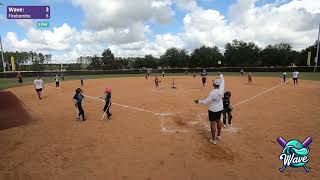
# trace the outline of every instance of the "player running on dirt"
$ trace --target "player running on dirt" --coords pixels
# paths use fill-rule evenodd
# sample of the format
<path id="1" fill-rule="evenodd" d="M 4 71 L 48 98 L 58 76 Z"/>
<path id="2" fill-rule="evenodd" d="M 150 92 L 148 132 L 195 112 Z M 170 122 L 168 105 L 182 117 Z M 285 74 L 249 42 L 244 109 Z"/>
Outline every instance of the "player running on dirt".
<path id="1" fill-rule="evenodd" d="M 160 84 L 160 82 L 157 76 L 156 75 L 154 81 L 156 90 L 160 90 L 159 82 Z"/>
<path id="2" fill-rule="evenodd" d="M 59 88 L 60 87 L 60 83 L 59 76 L 57 74 L 55 77 L 56 88 Z"/>
<path id="3" fill-rule="evenodd" d="M 201 74 L 203 87 L 205 87 L 207 78 L 207 74 L 206 70 L 203 70 L 203 72 Z"/>
<path id="4" fill-rule="evenodd" d="M 37 79 L 34 80 L 34 87 L 37 94 L 40 100 L 42 99 L 41 92 L 42 94 L 42 90 L 44 90 L 44 85 L 42 84 L 44 84 L 41 78 L 39 77 L 41 76 L 37 76 Z"/>
<path id="5" fill-rule="evenodd" d="M 221 141 L 221 122 L 220 122 L 222 111 L 223 113 L 223 103 L 222 99 L 224 91 L 224 79 L 223 74 L 219 73 L 220 78 L 213 81 L 213 84 L 214 90 L 212 90 L 206 100 L 197 100 L 199 99 L 194 100 L 196 104 L 200 103 L 201 104 L 209 105 L 208 115 L 211 127 L 211 137 L 210 142 L 214 144 L 218 144 L 217 143 L 216 139 Z M 217 134 L 217 138 L 216 135 L 216 126 L 218 131 Z"/>
<path id="6" fill-rule="evenodd" d="M 84 86 L 84 81 L 83 76 L 80 76 L 80 82 L 81 86 Z"/>
<path id="7" fill-rule="evenodd" d="M 112 91 L 111 88 L 106 88 L 105 91 L 105 105 L 103 109 L 104 113 L 108 114 L 107 115 L 107 119 L 110 120 L 111 120 L 112 114 L 110 112 L 110 108 L 112 104 L 111 99 L 111 95 Z"/>
<path id="8" fill-rule="evenodd" d="M 248 84 L 253 84 L 252 79 L 252 73 L 250 71 L 248 74 Z"/>
<path id="9" fill-rule="evenodd" d="M 23 84 L 23 81 L 22 76 L 20 72 L 18 72 L 16 77 L 17 77 L 18 82 L 19 86 Z"/>
<path id="10" fill-rule="evenodd" d="M 80 116 L 82 116 L 82 119 L 83 121 L 87 120 L 85 118 L 85 113 L 82 107 L 82 101 L 84 100 L 84 96 L 82 94 L 83 90 L 82 92 L 82 89 L 78 88 L 74 91 L 76 92 L 73 98 L 74 103 L 78 110 L 78 114 L 77 119 L 80 119 Z"/>

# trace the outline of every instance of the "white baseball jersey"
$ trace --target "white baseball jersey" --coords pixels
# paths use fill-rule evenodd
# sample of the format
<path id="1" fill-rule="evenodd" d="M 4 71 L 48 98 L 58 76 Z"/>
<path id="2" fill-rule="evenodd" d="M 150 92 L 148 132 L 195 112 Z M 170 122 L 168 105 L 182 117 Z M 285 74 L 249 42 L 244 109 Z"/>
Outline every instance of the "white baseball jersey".
<path id="1" fill-rule="evenodd" d="M 220 74 L 220 77 L 221 83 L 219 87 L 219 89 L 215 89 L 211 91 L 207 99 L 203 100 L 199 100 L 199 103 L 209 105 L 209 110 L 212 112 L 218 112 L 223 110 L 223 100 L 222 100 L 224 92 L 224 78 L 222 74 Z"/>
<path id="2" fill-rule="evenodd" d="M 42 89 L 43 87 L 43 81 L 40 79 L 36 79 L 35 81 L 34 79 L 34 84 L 37 90 L 38 89 Z"/>
<path id="3" fill-rule="evenodd" d="M 294 72 L 293 73 L 293 78 L 298 78 L 299 74 L 300 73 L 296 71 Z"/>

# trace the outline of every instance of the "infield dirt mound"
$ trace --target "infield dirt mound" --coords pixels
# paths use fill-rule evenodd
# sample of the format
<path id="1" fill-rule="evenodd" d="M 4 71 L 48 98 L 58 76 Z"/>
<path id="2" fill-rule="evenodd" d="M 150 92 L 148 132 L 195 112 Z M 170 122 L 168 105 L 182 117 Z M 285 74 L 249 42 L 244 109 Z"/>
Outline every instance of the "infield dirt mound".
<path id="1" fill-rule="evenodd" d="M 8 91 L 0 91 L 0 97 L 1 101 L 0 106 L 0 130 L 6 129 L 19 126 L 24 125 L 28 123 L 32 120 L 31 116 L 24 107 L 23 103 L 12 93 Z"/>

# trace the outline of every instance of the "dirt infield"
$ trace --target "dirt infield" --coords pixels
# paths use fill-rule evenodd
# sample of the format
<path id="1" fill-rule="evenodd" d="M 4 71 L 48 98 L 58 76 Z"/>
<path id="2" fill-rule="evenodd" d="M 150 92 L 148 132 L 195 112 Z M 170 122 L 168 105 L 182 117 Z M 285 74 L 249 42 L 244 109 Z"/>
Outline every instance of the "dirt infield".
<path id="1" fill-rule="evenodd" d="M 6 91 L 0 91 L 0 97 L 1 101 L 0 106 L 0 130 L 6 129 L 19 126 L 24 125 L 30 122 L 32 119 L 30 115 L 26 110 L 23 104 L 12 92 Z"/>
<path id="2" fill-rule="evenodd" d="M 207 118 L 207 107 L 194 104 L 193 99 L 198 98 L 205 98 L 212 88 L 211 85 L 203 88 L 199 76 L 195 79 L 190 77 L 171 77 L 161 78 L 161 91 L 156 91 L 153 87 L 153 78 L 146 80 L 142 78 L 125 78 L 90 80 L 85 81 L 84 92 L 90 102 L 84 102 L 84 109 L 87 115 L 87 122 L 76 121 L 75 115 L 76 111 L 73 105 L 72 99 L 75 89 L 80 85 L 80 81 L 72 81 L 63 83 L 60 89 L 53 88 L 53 83 L 44 89 L 44 100 L 38 100 L 32 86 L 9 89 L 14 94 L 26 104 L 32 115 L 37 120 L 27 126 L 20 126 L 0 131 L 0 179 L 124 179 L 138 179 L 155 180 L 180 179 L 184 180 L 203 179 L 281 179 L 319 179 L 320 160 L 319 156 L 320 144 L 319 140 L 320 92 L 320 82 L 302 81 L 299 87 L 294 87 L 291 82 L 287 84 L 280 84 L 282 79 L 268 78 L 254 78 L 254 85 L 246 85 L 246 79 L 239 77 L 226 77 L 226 90 L 232 91 L 232 104 L 236 105 L 233 114 L 233 128 L 223 129 L 222 139 L 217 145 L 213 145 L 208 142 L 209 132 Z M 275 139 L 281 135 L 287 140 L 296 139 L 302 141 L 309 136 L 313 138 L 308 165 L 312 170 L 306 174 L 301 167 L 294 173 L 290 167 L 285 173 L 278 172 L 283 163 L 278 159 L 282 149 Z M 113 104 L 111 110 L 114 118 L 110 121 L 105 120 L 101 121 L 103 102 L 94 98 L 101 96 L 105 87 L 112 87 L 113 91 L 112 98 Z M 178 89 L 169 88 L 174 78 Z M 209 82 L 215 78 L 210 76 Z"/>

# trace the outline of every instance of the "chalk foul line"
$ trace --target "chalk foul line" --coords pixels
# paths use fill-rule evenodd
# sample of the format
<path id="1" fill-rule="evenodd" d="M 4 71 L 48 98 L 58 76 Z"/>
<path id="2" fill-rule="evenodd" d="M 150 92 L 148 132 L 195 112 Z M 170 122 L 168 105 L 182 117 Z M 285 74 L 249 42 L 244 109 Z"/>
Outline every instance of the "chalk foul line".
<path id="1" fill-rule="evenodd" d="M 113 101 L 113 104 L 118 106 L 135 110 L 152 114 L 158 116 L 164 117 L 165 116 L 172 116 L 176 114 L 174 113 L 159 113 L 144 109 L 136 107 L 125 105 L 118 103 L 114 103 Z M 234 107 L 236 107 L 247 102 L 252 100 L 260 96 L 276 89 L 279 87 L 284 84 L 287 84 L 290 80 L 285 83 L 281 83 L 277 85 L 263 91 L 253 96 L 243 100 L 235 104 Z M 185 133 L 190 131 L 191 130 L 183 129 L 173 129 L 165 127 L 164 122 L 164 121 L 161 117 L 160 119 L 160 131 L 164 133 Z M 105 101 L 99 98 L 84 94 L 85 97 L 103 102 Z M 237 128 L 232 128 L 234 127 L 231 128 L 226 130 L 226 131 L 237 132 L 240 130 Z M 52 86 L 46 85 L 48 87 L 53 88 Z M 205 125 L 206 127 L 205 128 L 210 130 L 207 126 L 207 125 Z M 193 122 L 196 124 L 198 123 Z"/>
<path id="2" fill-rule="evenodd" d="M 285 84 L 286 84 L 291 80 L 289 80 L 284 83 L 279 83 L 279 84 L 268 89 L 263 91 L 256 95 L 243 100 L 239 102 L 232 106 L 235 107 L 236 107 L 247 102 L 256 98 L 260 96 L 276 89 L 282 85 Z"/>

